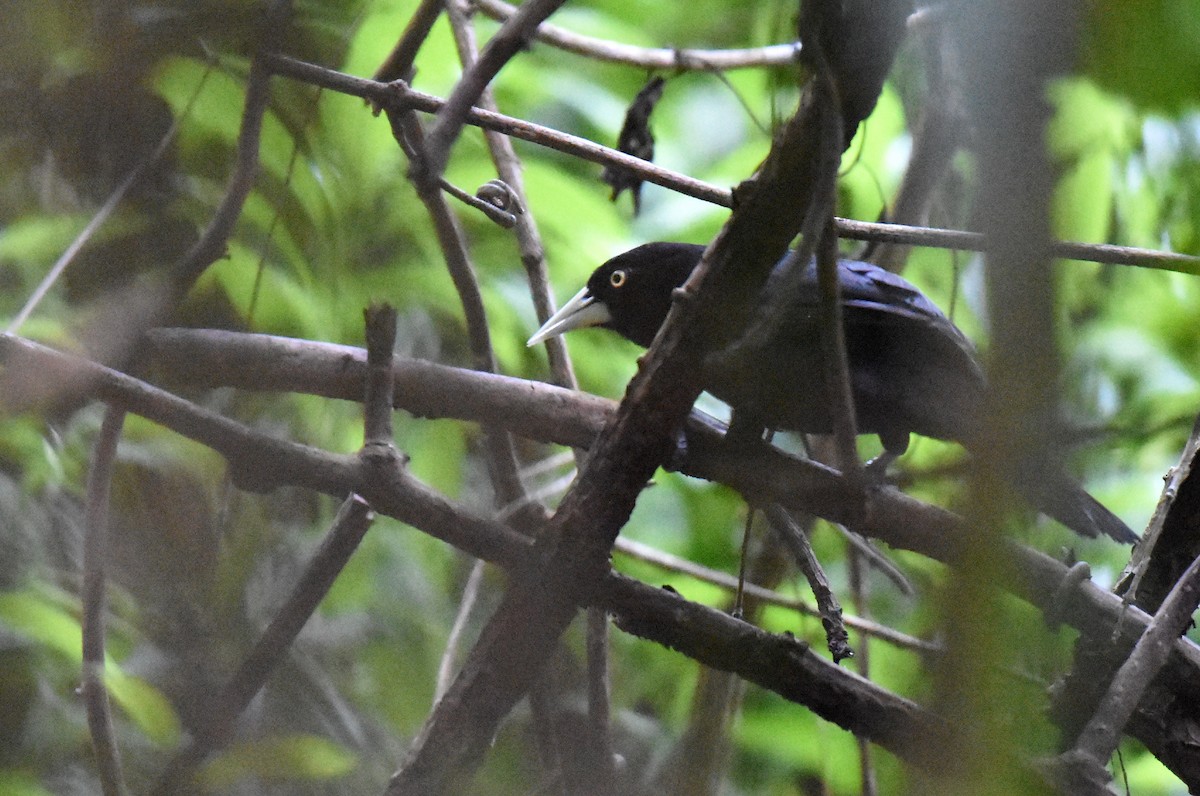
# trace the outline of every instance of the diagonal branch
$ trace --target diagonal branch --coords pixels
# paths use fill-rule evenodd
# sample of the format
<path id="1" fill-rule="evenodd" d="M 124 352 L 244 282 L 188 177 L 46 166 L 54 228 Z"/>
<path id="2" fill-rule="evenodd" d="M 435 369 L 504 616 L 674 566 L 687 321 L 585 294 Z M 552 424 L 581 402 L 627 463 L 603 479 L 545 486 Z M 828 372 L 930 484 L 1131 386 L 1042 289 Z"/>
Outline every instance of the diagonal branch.
<path id="1" fill-rule="evenodd" d="M 543 245 L 533 211 L 515 213 L 513 228 L 520 252 L 521 261 L 526 271 L 537 316 L 541 324 L 556 310 Z M 521 164 L 509 137 L 494 130 L 483 128 L 484 136 L 499 178 L 511 193 L 519 207 L 528 208 L 529 204 L 526 198 Z M 478 57 L 474 31 L 461 6 L 465 5 L 465 0 L 450 0 L 446 8 L 461 60 L 468 69 Z M 546 343 L 551 370 L 556 384 L 573 389 L 576 383 L 565 340 L 559 336 L 548 339 Z M 495 98 L 489 85 L 480 96 L 479 107 L 490 112 L 497 113 Z"/>
<path id="2" fill-rule="evenodd" d="M 431 219 L 448 271 L 462 307 L 473 364 L 479 371 L 494 372 L 497 368 L 486 311 L 476 273 L 471 261 L 464 233 L 442 190 L 441 169 L 432 169 L 423 126 L 416 112 L 410 108 L 387 108 L 387 115 L 395 138 L 409 160 L 408 177 Z M 519 477 L 516 453 L 510 436 L 502 429 L 484 426 L 484 436 L 487 464 L 497 507 L 526 504 L 525 493 Z M 427 23 L 433 24 L 423 7 L 410 23 L 399 45 L 383 68 L 411 76 L 411 59 L 428 33 Z M 522 516 L 529 519 L 534 514 L 530 512 Z"/>
<path id="3" fill-rule="evenodd" d="M 1074 750 L 1064 756 L 1071 764 L 1093 769 L 1102 768 L 1115 751 L 1123 732 L 1147 688 L 1165 664 L 1173 644 L 1185 631 L 1200 602 L 1200 556 L 1192 562 L 1174 586 L 1111 683 L 1107 693 L 1078 739 Z"/>
<path id="4" fill-rule="evenodd" d="M 483 50 L 478 60 L 465 71 L 448 99 L 428 137 L 428 167 L 431 174 L 440 176 L 445 168 L 450 150 L 460 133 L 469 113 L 481 95 L 505 64 L 527 45 L 538 25 L 560 7 L 566 0 L 526 0 L 512 17 L 505 22 Z"/>
<path id="5" fill-rule="evenodd" d="M 216 749 L 227 743 L 235 722 L 280 663 L 306 623 L 328 592 L 373 523 L 374 513 L 360 496 L 353 494 L 343 502 L 332 525 L 287 598 L 230 679 L 207 707 L 204 725 L 187 746 L 180 750 L 167 766 L 154 792 L 166 795 L 180 793 L 197 766 Z"/>

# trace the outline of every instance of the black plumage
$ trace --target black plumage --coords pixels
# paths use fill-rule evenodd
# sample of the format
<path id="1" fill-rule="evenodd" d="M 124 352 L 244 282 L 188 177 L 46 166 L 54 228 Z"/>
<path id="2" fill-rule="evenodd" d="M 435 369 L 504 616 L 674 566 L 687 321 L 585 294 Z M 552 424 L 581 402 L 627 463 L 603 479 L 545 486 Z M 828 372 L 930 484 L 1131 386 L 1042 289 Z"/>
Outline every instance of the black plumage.
<path id="1" fill-rule="evenodd" d="M 981 454 L 980 429 L 987 384 L 972 345 L 959 329 L 914 286 L 892 273 L 863 262 L 841 260 L 838 267 L 847 354 L 858 432 L 877 434 L 889 456 L 904 453 L 911 433 L 959 442 Z M 830 433 L 832 426 L 819 325 L 819 299 L 815 265 L 809 264 L 787 316 L 778 320 L 768 343 L 730 356 L 713 358 L 702 377 L 705 389 L 734 408 L 735 414 L 767 427 L 811 433 Z M 672 291 L 683 283 L 699 261 L 705 247 L 691 244 L 658 242 L 637 247 L 604 263 L 591 275 L 586 286 L 531 338 L 530 345 L 578 327 L 597 326 L 613 330 L 639 345 L 649 346 L 670 310 Z M 1034 506 L 1085 536 L 1104 534 L 1124 543 L 1136 542 L 1137 536 L 1065 474 L 1043 462 L 1024 463 L 1014 485 Z"/>

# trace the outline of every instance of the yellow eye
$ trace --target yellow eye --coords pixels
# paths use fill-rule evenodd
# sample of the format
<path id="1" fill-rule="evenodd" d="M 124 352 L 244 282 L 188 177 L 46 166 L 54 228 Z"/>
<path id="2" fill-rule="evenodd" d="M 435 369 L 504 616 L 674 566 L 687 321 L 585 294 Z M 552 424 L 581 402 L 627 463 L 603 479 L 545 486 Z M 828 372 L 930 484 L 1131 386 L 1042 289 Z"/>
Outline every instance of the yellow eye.
<path id="1" fill-rule="evenodd" d="M 609 279 L 611 287 L 620 288 L 627 282 L 627 273 L 623 270 L 616 270 L 611 273 Z"/>

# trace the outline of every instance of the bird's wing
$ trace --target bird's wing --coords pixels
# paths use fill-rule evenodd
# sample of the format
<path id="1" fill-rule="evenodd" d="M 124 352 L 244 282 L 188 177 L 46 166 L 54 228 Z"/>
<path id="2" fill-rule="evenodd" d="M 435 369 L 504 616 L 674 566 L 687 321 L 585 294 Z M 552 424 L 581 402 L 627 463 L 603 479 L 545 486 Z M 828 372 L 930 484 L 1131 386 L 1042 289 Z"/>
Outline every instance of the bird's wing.
<path id="1" fill-rule="evenodd" d="M 897 275 L 871 264 L 854 261 L 840 261 L 839 266 L 839 278 L 843 305 L 854 317 L 854 323 L 886 325 L 914 323 L 923 327 L 977 368 L 975 346 L 940 310 L 913 285 Z"/>
<path id="2" fill-rule="evenodd" d="M 839 264 L 839 279 L 843 302 L 848 306 L 855 306 L 902 315 L 914 320 L 928 319 L 943 323 L 950 323 L 943 313 L 913 285 L 899 276 L 876 266 L 867 263 L 843 260 Z"/>

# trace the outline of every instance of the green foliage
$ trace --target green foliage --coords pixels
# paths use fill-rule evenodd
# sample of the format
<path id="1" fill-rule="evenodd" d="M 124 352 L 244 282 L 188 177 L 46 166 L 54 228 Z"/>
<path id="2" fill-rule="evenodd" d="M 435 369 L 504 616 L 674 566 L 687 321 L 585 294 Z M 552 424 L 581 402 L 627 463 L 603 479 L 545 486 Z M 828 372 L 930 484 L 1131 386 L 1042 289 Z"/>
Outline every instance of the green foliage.
<path id="1" fill-rule="evenodd" d="M 204 767 L 201 778 L 205 787 L 215 791 L 223 790 L 250 776 L 266 783 L 298 783 L 336 779 L 353 769 L 356 764 L 356 756 L 348 750 L 321 737 L 297 734 L 240 745 L 218 756 Z"/>
<path id="2" fill-rule="evenodd" d="M 50 653 L 77 672 L 82 661 L 82 654 L 80 646 L 81 628 L 79 621 L 63 604 L 65 595 L 48 594 L 41 590 L 0 593 L 0 627 L 35 642 L 40 650 Z M 153 685 L 124 671 L 112 659 L 106 659 L 104 677 L 111 699 L 152 744 L 169 749 L 178 743 L 180 736 L 178 719 L 168 699 Z M 60 671 L 70 671 L 65 666 Z"/>
<path id="3" fill-rule="evenodd" d="M 1088 23 L 1083 41 L 1085 59 L 1089 71 L 1102 84 L 1153 110 L 1177 113 L 1183 110 L 1196 108 L 1200 83 L 1200 55 L 1194 45 L 1200 36 L 1200 5 L 1194 0 L 1112 0 L 1093 4 L 1087 17 Z"/>
<path id="4" fill-rule="evenodd" d="M 109 29 L 68 3 L 56 0 L 14 9 L 0 36 L 4 107 L 0 144 L 0 319 L 9 320 L 124 175 L 113 163 L 136 162 L 173 121 L 180 132 L 166 159 L 104 227 L 20 332 L 62 347 L 88 351 L 102 334 L 89 319 L 120 305 L 121 289 L 173 263 L 211 219 L 231 175 L 260 3 L 232 2 L 115 4 Z M 384 299 L 400 309 L 398 352 L 463 367 L 471 363 L 462 311 L 427 214 L 406 179 L 407 164 L 388 127 L 361 100 L 275 78 L 263 133 L 260 172 L 227 250 L 193 290 L 177 322 L 359 344 L 363 306 Z M 130 418 L 120 448 L 113 492 L 108 674 L 121 744 L 133 777 L 151 782 L 273 614 L 333 518 L 335 501 L 295 489 L 251 496 L 232 489 L 219 456 L 147 421 Z M 228 747 L 203 768 L 200 786 L 211 792 L 376 792 L 431 709 L 438 667 L 471 563 L 443 544 L 395 521 L 379 519 Z M 1187 0 L 1098 3 L 1088 13 L 1084 69 L 1053 87 L 1049 146 L 1058 167 L 1053 224 L 1061 237 L 1200 252 L 1200 140 L 1195 87 L 1200 84 L 1200 9 Z M 0 427 L 0 549 L 11 562 L 0 598 L 0 726 L 23 757 L 0 756 L 0 792 L 39 795 L 66 776 L 93 776 L 82 706 L 73 696 L 81 657 L 78 570 L 83 487 L 98 414 L 73 404 L 4 419 Z M 1059 267 L 1065 391 L 1074 418 L 1096 434 L 1075 462 L 1093 493 L 1136 528 L 1144 525 L 1200 403 L 1195 312 L 1200 282 L 1183 274 L 1071 263 Z M 598 166 L 519 141 L 529 209 L 538 223 L 559 300 L 575 292 L 598 261 L 652 239 L 709 240 L 727 212 L 647 184 L 640 217 L 632 218 L 627 196 L 612 204 Z M 797 95 L 792 69 L 671 75 L 653 120 L 659 164 L 728 187 L 749 176 L 768 150 L 771 126 L 792 111 Z M 736 721 L 726 793 L 860 792 L 854 738 L 800 708 L 751 687 Z M 493 87 L 503 112 L 611 145 L 645 73 L 533 45 L 503 70 Z M 649 788 L 666 767 L 692 712 L 699 667 L 676 653 L 614 632 L 614 723 L 631 778 Z M 794 3 L 733 4 L 717 0 L 640 7 L 622 0 L 567 4 L 554 23 L 596 36 L 645 46 L 744 47 L 790 37 Z M 746 508 L 728 489 L 661 472 L 642 498 L 625 535 L 721 572 L 736 573 Z M 455 204 L 480 283 L 497 360 L 508 375 L 546 378 L 545 354 L 523 344 L 537 325 L 513 234 Z M 283 50 L 353 74 L 370 75 L 391 49 L 417 3 L 299 2 Z M 839 213 L 871 221 L 896 194 L 923 95 L 919 81 L 892 82 L 843 159 Z M 479 514 L 495 511 L 477 425 L 396 415 L 396 439 L 417 478 Z M 314 398 L 212 390 L 184 396 L 264 432 L 349 454 L 363 441 L 359 405 Z M 986 349 L 978 258 L 918 249 L 905 272 Z M 938 627 L 935 596 L 946 570 L 914 555 L 894 556 L 919 590 L 911 599 L 873 571 L 865 608 L 874 620 L 922 637 Z M 569 339 L 582 389 L 619 399 L 641 351 L 600 331 Z M 527 792 L 539 776 L 528 711 L 520 709 L 502 734 L 485 768 L 480 792 Z M 940 505 L 963 506 L 958 448 L 922 439 L 902 463 L 906 491 Z M 1067 638 L 1047 633 L 1030 613 L 1013 610 L 1015 658 L 1043 684 L 1065 667 Z M 928 659 L 873 641 L 871 679 L 904 695 L 931 699 Z M 449 27 L 442 19 L 420 53 L 415 87 L 445 96 L 461 74 Z M 618 553 L 616 569 L 710 605 L 728 607 L 726 591 Z M 470 192 L 495 175 L 480 133 L 468 129 L 453 151 L 447 178 Z M 1111 544 L 1081 542 L 1042 522 L 1028 537 L 1043 550 L 1071 544 L 1110 580 L 1125 562 Z M 848 592 L 846 544 L 835 530 L 818 524 L 813 539 L 839 594 Z M 1124 755 L 1138 793 L 1169 792 L 1173 781 L 1144 749 Z M 972 164 L 963 157 L 935 214 L 965 225 Z M 825 647 L 818 622 L 772 606 L 760 623 Z M 506 584 L 491 572 L 461 642 L 469 648 Z M 560 655 L 572 698 L 581 693 L 582 643 L 573 630 Z M 105 107 L 145 120 L 139 136 L 105 139 Z M 903 791 L 906 776 L 896 759 L 876 753 L 882 793 Z M 1053 746 L 1047 725 L 1035 721 L 1023 739 L 1035 750 Z M 778 590 L 810 600 L 798 576 L 788 573 Z M 526 464 L 554 452 L 521 442 Z M 899 69 L 919 72 L 921 52 L 912 51 Z"/>

